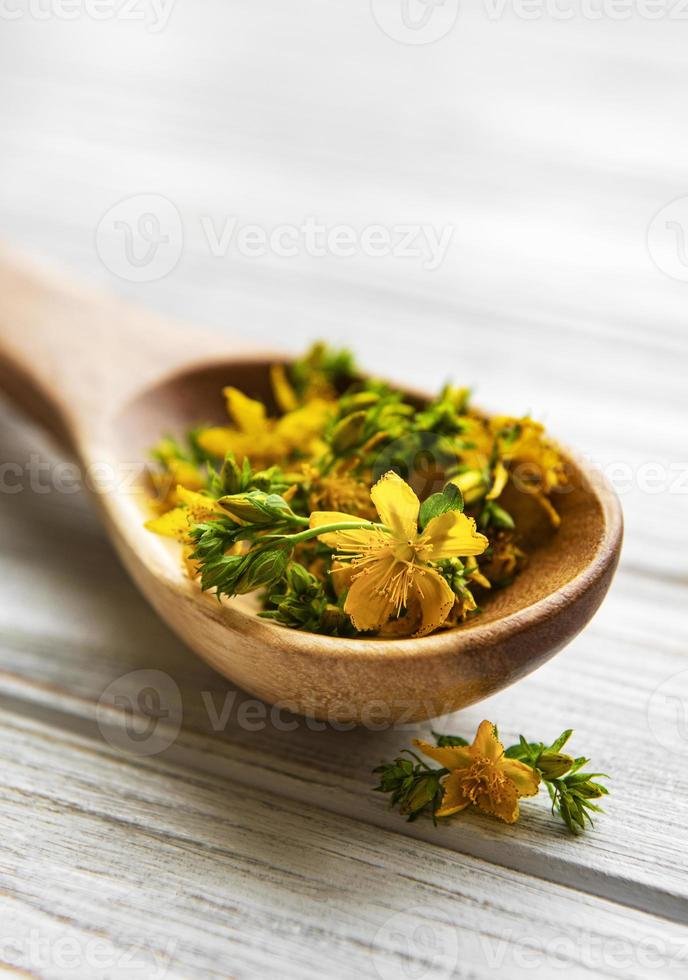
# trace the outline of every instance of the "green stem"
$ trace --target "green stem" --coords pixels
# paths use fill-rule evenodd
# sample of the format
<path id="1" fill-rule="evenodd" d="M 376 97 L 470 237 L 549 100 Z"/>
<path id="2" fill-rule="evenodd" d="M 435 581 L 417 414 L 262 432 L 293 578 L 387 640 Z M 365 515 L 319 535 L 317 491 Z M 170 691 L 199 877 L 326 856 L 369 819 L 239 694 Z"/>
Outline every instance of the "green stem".
<path id="1" fill-rule="evenodd" d="M 294 545 L 325 534 L 342 530 L 381 530 L 388 533 L 388 528 L 382 524 L 370 522 L 339 522 L 308 529 L 293 535 L 284 536 L 289 543 Z"/>

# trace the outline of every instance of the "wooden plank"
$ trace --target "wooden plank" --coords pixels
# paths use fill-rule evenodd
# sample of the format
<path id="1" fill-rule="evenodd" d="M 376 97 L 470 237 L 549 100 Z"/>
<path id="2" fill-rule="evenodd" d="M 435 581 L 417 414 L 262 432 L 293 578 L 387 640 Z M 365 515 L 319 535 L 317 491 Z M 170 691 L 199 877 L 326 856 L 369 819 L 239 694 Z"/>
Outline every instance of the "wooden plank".
<path id="1" fill-rule="evenodd" d="M 648 966 L 666 976 L 684 975 L 688 929 L 487 864 L 278 797 L 266 787 L 259 791 L 156 760 L 125 760 L 92 740 L 9 714 L 0 718 L 0 751 L 4 759 L 2 800 L 3 852 L 0 861 L 0 961 L 37 975 L 95 978 L 108 976 L 195 977 L 257 976 L 275 972 L 284 977 L 393 977 L 403 972 L 424 977 L 484 978 L 498 973 L 516 978 L 562 969 L 571 977 L 648 977 Z"/>
<path id="2" fill-rule="evenodd" d="M 680 920 L 686 917 L 688 836 L 686 768 L 675 761 L 685 749 L 674 720 L 675 702 L 651 693 L 676 674 L 676 695 L 688 697 L 682 663 L 688 628 L 680 584 L 622 571 L 607 602 L 589 629 L 560 657 L 509 691 L 436 726 L 470 732 L 484 716 L 497 720 L 506 737 L 514 737 L 520 724 L 531 738 L 553 738 L 566 725 L 578 730 L 574 747 L 592 756 L 594 766 L 613 775 L 609 812 L 583 842 L 570 839 L 551 819 L 544 799 L 525 805 L 525 819 L 513 830 L 479 817 L 466 817 L 439 831 L 423 821 L 410 826 L 386 811 L 382 800 L 370 791 L 372 766 L 408 743 L 416 730 L 352 733 L 316 730 L 321 726 L 304 722 L 271 716 L 207 668 L 174 639 L 134 591 L 114 561 L 91 512 L 77 495 L 15 495 L 2 520 L 5 606 L 0 619 L 0 688 L 15 706 L 37 704 L 46 713 L 58 709 L 66 726 L 70 716 L 94 722 L 99 698 L 126 697 L 135 709 L 142 679 L 126 676 L 136 670 L 157 670 L 170 677 L 181 693 L 185 726 L 166 751 L 171 759 L 260 788 L 267 785 L 281 794 L 457 850 Z M 121 728 L 125 715 L 106 713 L 106 727 Z M 659 634 L 648 608 L 667 625 Z M 676 748 L 665 741 L 674 724 Z"/>

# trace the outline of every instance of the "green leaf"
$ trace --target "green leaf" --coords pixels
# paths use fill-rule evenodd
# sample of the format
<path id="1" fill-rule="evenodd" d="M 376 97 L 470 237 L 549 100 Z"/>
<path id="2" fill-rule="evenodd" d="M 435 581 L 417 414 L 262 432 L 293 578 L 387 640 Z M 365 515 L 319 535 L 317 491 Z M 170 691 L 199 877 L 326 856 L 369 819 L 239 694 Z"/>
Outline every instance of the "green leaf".
<path id="1" fill-rule="evenodd" d="M 433 494 L 422 503 L 419 515 L 419 523 L 422 531 L 432 519 L 450 511 L 463 511 L 464 503 L 461 491 L 455 484 L 449 482 L 441 492 Z"/>
<path id="2" fill-rule="evenodd" d="M 490 499 L 484 506 L 479 518 L 479 524 L 483 529 L 492 526 L 503 529 L 512 530 L 516 527 L 512 516 L 494 501 Z"/>
<path id="3" fill-rule="evenodd" d="M 560 751 L 569 740 L 573 733 L 573 729 L 567 729 L 549 746 L 549 750 L 556 753 Z"/>
<path id="4" fill-rule="evenodd" d="M 466 746 L 470 744 L 468 740 L 460 736 L 441 734 L 433 731 L 432 735 L 438 747 L 462 746 Z"/>
<path id="5" fill-rule="evenodd" d="M 345 453 L 361 443 L 365 430 L 368 413 L 364 410 L 359 410 L 344 417 L 336 424 L 331 437 L 331 445 L 334 453 L 338 455 Z"/>

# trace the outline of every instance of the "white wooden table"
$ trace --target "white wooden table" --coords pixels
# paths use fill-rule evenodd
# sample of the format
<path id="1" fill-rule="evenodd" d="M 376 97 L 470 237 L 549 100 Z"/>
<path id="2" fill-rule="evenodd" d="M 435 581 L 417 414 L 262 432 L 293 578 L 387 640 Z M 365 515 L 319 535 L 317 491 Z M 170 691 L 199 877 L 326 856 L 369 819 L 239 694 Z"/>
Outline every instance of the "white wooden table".
<path id="1" fill-rule="evenodd" d="M 528 410 L 604 467 L 623 495 L 628 537 L 618 579 L 596 620 L 562 655 L 512 689 L 441 724 L 468 734 L 484 716 L 497 721 L 505 736 L 555 737 L 564 726 L 577 729 L 573 746 L 612 776 L 608 812 L 584 839 L 573 839 L 550 817 L 544 797 L 526 804 L 515 828 L 469 814 L 442 828 L 402 822 L 371 789 L 370 768 L 408 742 L 415 731 L 345 732 L 261 723 L 259 708 L 191 655 L 165 628 L 125 578 L 83 494 L 63 491 L 64 462 L 43 436 L 3 406 L 0 428 L 3 491 L 0 501 L 0 962 L 9 973 L 45 977 L 532 977 L 685 977 L 688 973 L 688 641 L 686 268 L 678 248 L 688 215 L 680 202 L 651 225 L 660 208 L 688 194 L 684 19 L 661 18 L 524 20 L 512 4 L 494 21 L 477 2 L 432 44 L 401 22 L 396 4 L 371 4 L 362 0 L 177 1 L 164 27 L 144 1 L 134 8 L 149 20 L 103 19 L 32 15 L 27 4 L 5 4 L 0 19 L 0 207 L 3 239 L 70 266 L 84 278 L 162 311 L 294 352 L 319 335 L 356 349 L 364 365 L 430 388 L 448 376 L 477 386 L 481 405 L 515 413 Z M 261 258 L 216 237 L 227 224 L 300 227 L 309 216 L 330 229 L 429 225 L 452 234 L 441 265 L 402 255 L 318 254 L 302 240 L 291 257 L 270 246 Z M 127 265 L 113 204 L 140 194 L 154 195 L 164 245 L 161 278 L 146 282 L 150 267 Z M 183 709 L 160 722 L 161 753 L 145 756 L 126 732 L 151 671 L 162 672 L 169 705 Z M 178 209 L 183 236 L 169 221 L 161 196 Z"/>

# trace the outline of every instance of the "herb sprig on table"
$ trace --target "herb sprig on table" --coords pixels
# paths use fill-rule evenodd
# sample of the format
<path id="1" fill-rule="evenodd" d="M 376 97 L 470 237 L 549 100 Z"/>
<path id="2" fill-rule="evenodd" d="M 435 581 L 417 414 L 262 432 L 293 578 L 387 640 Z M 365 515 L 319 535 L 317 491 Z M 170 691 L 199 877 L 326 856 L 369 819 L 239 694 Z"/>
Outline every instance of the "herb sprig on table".
<path id="1" fill-rule="evenodd" d="M 540 742 L 530 742 L 521 735 L 517 743 L 504 749 L 495 725 L 483 720 L 472 743 L 460 736 L 433 733 L 434 744 L 416 739 L 413 743 L 422 753 L 440 764 L 441 768 L 431 767 L 412 750 L 405 750 L 390 763 L 383 763 L 374 770 L 380 780 L 375 790 L 389 795 L 391 805 L 411 821 L 426 813 L 435 821 L 475 807 L 513 824 L 520 816 L 519 798 L 536 795 L 543 784 L 552 803 L 552 812 L 558 814 L 572 833 L 579 833 L 593 824 L 592 813 L 603 812 L 596 801 L 608 794 L 607 788 L 597 780 L 607 778 L 604 774 L 583 770 L 590 760 L 584 757 L 573 757 L 562 752 L 573 732 L 567 729 L 550 746 Z"/>

